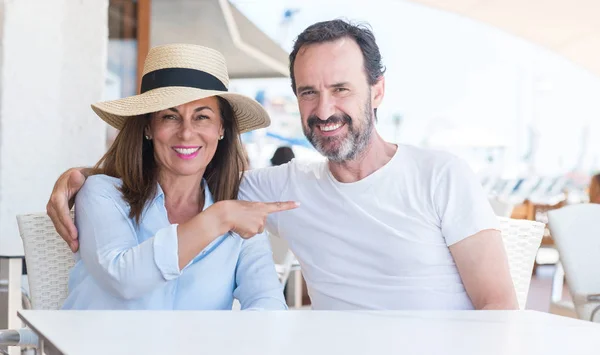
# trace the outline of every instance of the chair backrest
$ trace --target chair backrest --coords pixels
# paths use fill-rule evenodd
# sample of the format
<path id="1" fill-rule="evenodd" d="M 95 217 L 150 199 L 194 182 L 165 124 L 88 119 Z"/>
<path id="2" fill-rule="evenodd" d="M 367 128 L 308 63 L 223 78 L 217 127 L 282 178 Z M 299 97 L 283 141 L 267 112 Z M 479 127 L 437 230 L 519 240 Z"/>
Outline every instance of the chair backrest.
<path id="1" fill-rule="evenodd" d="M 511 204 L 496 197 L 489 197 L 488 200 L 495 214 L 500 217 L 503 217 L 510 218 L 513 211 L 514 206 Z"/>
<path id="2" fill-rule="evenodd" d="M 508 260 L 511 275 L 520 309 L 525 309 L 535 258 L 543 236 L 545 225 L 541 223 L 533 221 L 512 219 L 499 217 L 501 228 L 501 232 Z"/>
<path id="3" fill-rule="evenodd" d="M 567 205 L 567 201 L 564 199 L 554 204 L 534 204 L 533 211 L 534 214 L 532 219 L 543 223 L 548 223 L 548 212 L 559 209 Z"/>
<path id="4" fill-rule="evenodd" d="M 49 217 L 45 213 L 41 214 L 30 214 L 17 216 L 18 225 L 24 247 L 28 278 L 33 309 L 40 310 L 55 310 L 61 307 L 68 293 L 68 284 L 69 272 L 74 264 L 73 254 L 67 245 L 57 233 Z"/>
<path id="5" fill-rule="evenodd" d="M 281 283 L 285 285 L 288 279 L 295 260 L 295 256 L 293 254 L 289 249 L 288 244 L 285 240 L 277 236 L 273 235 L 269 233 L 269 238 L 270 244 L 272 251 L 274 263 Z"/>
<path id="6" fill-rule="evenodd" d="M 569 289 L 573 295 L 600 294 L 600 204 L 579 204 L 568 206 L 548 212 L 549 227 L 559 253 Z M 579 301 L 579 297 L 574 297 L 575 308 L 580 318 L 588 319 L 591 312 L 591 306 Z"/>

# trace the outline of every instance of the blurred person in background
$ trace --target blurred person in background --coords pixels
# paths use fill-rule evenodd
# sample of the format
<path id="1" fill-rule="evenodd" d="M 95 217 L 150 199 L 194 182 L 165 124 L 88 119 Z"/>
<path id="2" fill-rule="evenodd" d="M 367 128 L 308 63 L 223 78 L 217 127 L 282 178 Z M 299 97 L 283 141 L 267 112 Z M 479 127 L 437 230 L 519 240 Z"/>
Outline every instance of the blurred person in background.
<path id="1" fill-rule="evenodd" d="M 277 166 L 285 164 L 289 162 L 296 157 L 291 147 L 287 146 L 279 146 L 275 151 L 270 161 L 272 166 Z"/>
<path id="2" fill-rule="evenodd" d="M 591 180 L 589 188 L 589 202 L 591 203 L 595 203 L 600 204 L 600 173 L 595 175 L 594 175 Z"/>

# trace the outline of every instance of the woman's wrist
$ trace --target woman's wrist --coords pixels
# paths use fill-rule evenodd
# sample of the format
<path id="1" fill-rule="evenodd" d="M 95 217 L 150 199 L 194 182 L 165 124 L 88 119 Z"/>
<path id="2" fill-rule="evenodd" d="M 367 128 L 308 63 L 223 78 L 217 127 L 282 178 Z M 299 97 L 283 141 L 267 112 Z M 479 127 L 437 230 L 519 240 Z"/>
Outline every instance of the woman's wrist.
<path id="1" fill-rule="evenodd" d="M 229 219 L 229 215 L 227 212 L 227 201 L 219 201 L 214 204 L 210 207 L 198 215 L 199 220 L 201 228 L 205 228 L 208 232 L 217 236 L 222 235 L 229 231 L 233 228 L 232 223 Z"/>

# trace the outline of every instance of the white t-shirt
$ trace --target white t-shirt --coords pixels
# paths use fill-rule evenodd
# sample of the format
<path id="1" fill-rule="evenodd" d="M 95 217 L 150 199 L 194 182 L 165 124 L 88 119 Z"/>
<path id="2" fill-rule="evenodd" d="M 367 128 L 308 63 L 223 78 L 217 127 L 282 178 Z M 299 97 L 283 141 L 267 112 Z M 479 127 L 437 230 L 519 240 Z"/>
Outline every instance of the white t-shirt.
<path id="1" fill-rule="evenodd" d="M 240 198 L 255 201 L 297 201 L 302 204 L 298 209 L 272 214 L 268 219 L 267 230 L 287 240 L 291 249 L 300 262 L 314 309 L 472 309 L 473 305 L 465 290 L 448 247 L 453 244 L 482 230 L 499 228 L 499 223 L 493 212 L 479 181 L 464 161 L 447 153 L 399 145 L 396 153 L 386 165 L 362 180 L 352 183 L 341 183 L 332 176 L 326 162 L 310 163 L 291 162 L 283 166 L 248 171 L 241 187 Z"/>

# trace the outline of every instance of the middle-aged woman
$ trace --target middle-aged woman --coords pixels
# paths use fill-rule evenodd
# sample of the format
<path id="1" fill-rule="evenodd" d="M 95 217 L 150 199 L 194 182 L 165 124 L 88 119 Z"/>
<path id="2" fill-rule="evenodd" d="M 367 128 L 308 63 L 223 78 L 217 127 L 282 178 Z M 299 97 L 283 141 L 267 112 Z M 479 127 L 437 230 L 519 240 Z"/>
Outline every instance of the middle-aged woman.
<path id="1" fill-rule="evenodd" d="M 152 48 L 146 59 L 140 95 L 92 105 L 93 110 L 105 121 L 121 131 L 109 150 L 93 169 L 75 200 L 75 223 L 79 233 L 79 251 L 75 254 L 76 264 L 70 275 L 68 296 L 63 309 L 231 309 L 234 298 L 238 299 L 242 309 L 286 309 L 281 287 L 276 274 L 269 245 L 263 230 L 267 214 L 295 208 L 294 202 L 260 203 L 236 200 L 243 171 L 243 154 L 239 133 L 268 126 L 269 116 L 258 103 L 248 97 L 227 92 L 228 79 L 225 61 L 220 52 L 196 45 L 168 45 Z"/>

